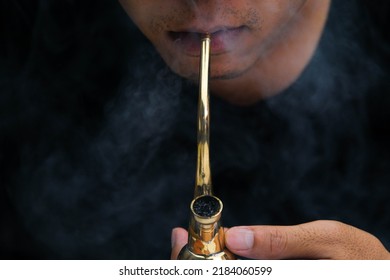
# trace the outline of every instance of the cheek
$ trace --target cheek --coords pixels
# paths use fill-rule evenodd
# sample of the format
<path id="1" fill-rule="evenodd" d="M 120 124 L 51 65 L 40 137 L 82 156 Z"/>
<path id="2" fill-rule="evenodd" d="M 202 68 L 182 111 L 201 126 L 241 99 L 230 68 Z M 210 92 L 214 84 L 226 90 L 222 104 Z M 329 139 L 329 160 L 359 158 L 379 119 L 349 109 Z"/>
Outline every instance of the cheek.
<path id="1" fill-rule="evenodd" d="M 261 5 L 259 5 L 259 11 L 261 11 L 261 29 L 253 31 L 253 35 L 256 41 L 257 47 L 261 54 L 266 54 L 267 50 L 282 42 L 289 31 L 289 27 L 293 25 L 298 18 L 297 16 L 302 6 L 306 1 L 302 0 L 290 1 L 292 0 L 284 0 L 282 1 L 263 1 Z"/>

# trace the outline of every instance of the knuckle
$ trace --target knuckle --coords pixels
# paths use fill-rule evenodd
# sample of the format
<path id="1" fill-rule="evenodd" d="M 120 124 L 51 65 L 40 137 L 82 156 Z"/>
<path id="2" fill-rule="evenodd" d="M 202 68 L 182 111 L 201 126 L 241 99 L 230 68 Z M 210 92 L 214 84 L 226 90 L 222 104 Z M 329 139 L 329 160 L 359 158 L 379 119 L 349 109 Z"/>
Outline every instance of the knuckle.
<path id="1" fill-rule="evenodd" d="M 350 246 L 354 243 L 353 240 L 354 239 L 353 232 L 351 232 L 351 227 L 341 222 L 337 221 L 329 220 L 324 221 L 320 221 L 320 228 L 323 229 L 318 239 L 320 247 L 321 247 L 324 254 L 330 259 L 346 259 L 348 255 L 352 254 L 354 248 Z"/>
<path id="2" fill-rule="evenodd" d="M 348 229 L 345 224 L 342 223 L 337 221 L 329 220 L 324 220 L 322 221 L 318 221 L 318 228 L 314 228 L 313 231 L 314 233 L 315 231 L 316 239 L 322 242 L 323 243 L 327 243 L 327 244 L 331 243 L 333 244 L 340 243 L 343 239 L 342 237 L 344 236 L 346 231 L 348 231 Z"/>
<path id="3" fill-rule="evenodd" d="M 330 259 L 342 246 L 341 241 L 342 231 L 345 231 L 345 226 L 341 223 L 336 221 L 326 220 L 317 221 L 305 224 L 299 225 L 296 234 L 299 241 L 299 250 L 302 256 L 312 258 Z"/>

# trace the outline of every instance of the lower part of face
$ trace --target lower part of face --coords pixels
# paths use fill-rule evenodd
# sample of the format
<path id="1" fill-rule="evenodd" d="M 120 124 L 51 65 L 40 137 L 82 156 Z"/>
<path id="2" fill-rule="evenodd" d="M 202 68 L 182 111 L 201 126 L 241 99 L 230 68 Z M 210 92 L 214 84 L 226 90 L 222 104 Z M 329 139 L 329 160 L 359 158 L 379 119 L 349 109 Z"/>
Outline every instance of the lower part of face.
<path id="1" fill-rule="evenodd" d="M 210 71 L 211 79 L 218 80 L 231 80 L 244 75 L 260 60 L 265 57 L 269 51 L 283 40 L 283 35 L 306 0 L 199 0 L 195 1 L 179 0 L 120 0 L 121 4 L 134 22 L 156 48 L 169 67 L 180 76 L 193 80 L 197 80 L 199 68 L 200 42 L 201 36 L 206 33 L 211 34 L 211 67 Z"/>

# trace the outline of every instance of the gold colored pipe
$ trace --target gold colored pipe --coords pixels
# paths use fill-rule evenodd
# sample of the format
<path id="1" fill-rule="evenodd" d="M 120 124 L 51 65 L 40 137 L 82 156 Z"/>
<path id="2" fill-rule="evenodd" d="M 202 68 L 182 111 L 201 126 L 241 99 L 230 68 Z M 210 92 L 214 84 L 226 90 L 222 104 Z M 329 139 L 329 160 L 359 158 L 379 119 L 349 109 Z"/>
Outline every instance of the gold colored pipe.
<path id="1" fill-rule="evenodd" d="M 210 122 L 209 115 L 209 90 L 208 86 L 209 72 L 210 45 L 211 41 L 210 37 L 207 33 L 202 39 L 200 60 L 199 79 L 199 89 L 198 112 L 198 148 L 197 165 L 194 198 L 201 195 L 211 195 L 212 193 L 211 176 L 209 154 L 209 126 Z"/>
<path id="2" fill-rule="evenodd" d="M 235 259 L 235 256 L 225 248 L 224 237 L 224 231 L 220 224 L 220 220 L 223 207 L 222 201 L 213 195 L 211 180 L 210 162 L 209 155 L 209 126 L 210 122 L 209 115 L 209 91 L 208 87 L 209 73 L 210 47 L 211 39 L 208 33 L 201 40 L 201 48 L 199 78 L 198 124 L 198 149 L 197 164 L 194 197 L 190 205 L 191 215 L 188 233 L 188 244 L 184 246 L 179 254 L 178 259 L 187 260 L 230 260 Z"/>

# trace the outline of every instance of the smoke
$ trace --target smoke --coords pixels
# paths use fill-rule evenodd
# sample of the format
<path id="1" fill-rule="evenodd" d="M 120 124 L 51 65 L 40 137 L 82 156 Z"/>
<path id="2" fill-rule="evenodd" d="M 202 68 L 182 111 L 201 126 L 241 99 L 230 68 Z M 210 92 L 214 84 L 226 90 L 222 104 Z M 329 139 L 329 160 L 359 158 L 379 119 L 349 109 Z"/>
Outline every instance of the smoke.
<path id="1" fill-rule="evenodd" d="M 75 1 L 29 1 L 37 6 L 25 15 L 31 23 L 21 34 L 22 39 L 31 36 L 27 48 L 11 40 L 9 46 L 17 46 L 20 54 L 5 65 L 13 65 L 13 71 L 1 69 L 1 141 L 1 183 L 6 203 L 1 203 L 3 212 L 13 218 L 3 219 L 1 246 L 18 258 L 82 258 L 145 259 L 168 258 L 170 249 L 170 229 L 175 226 L 187 226 L 188 207 L 193 191 L 196 157 L 196 118 L 197 88 L 173 74 L 165 65 L 153 48 L 132 25 L 121 9 L 110 1 L 79 3 Z M 298 80 L 282 94 L 245 108 L 233 106 L 215 97 L 211 97 L 211 152 L 213 183 L 217 194 L 225 202 L 223 220 L 226 226 L 249 224 L 291 224 L 317 219 L 334 218 L 367 229 L 388 244 L 390 222 L 387 189 L 390 152 L 385 134 L 390 117 L 387 113 L 388 70 L 380 59 L 388 48 L 380 33 L 373 32 L 369 27 L 373 25 L 355 3 L 334 3 L 326 31 L 310 64 Z"/>

